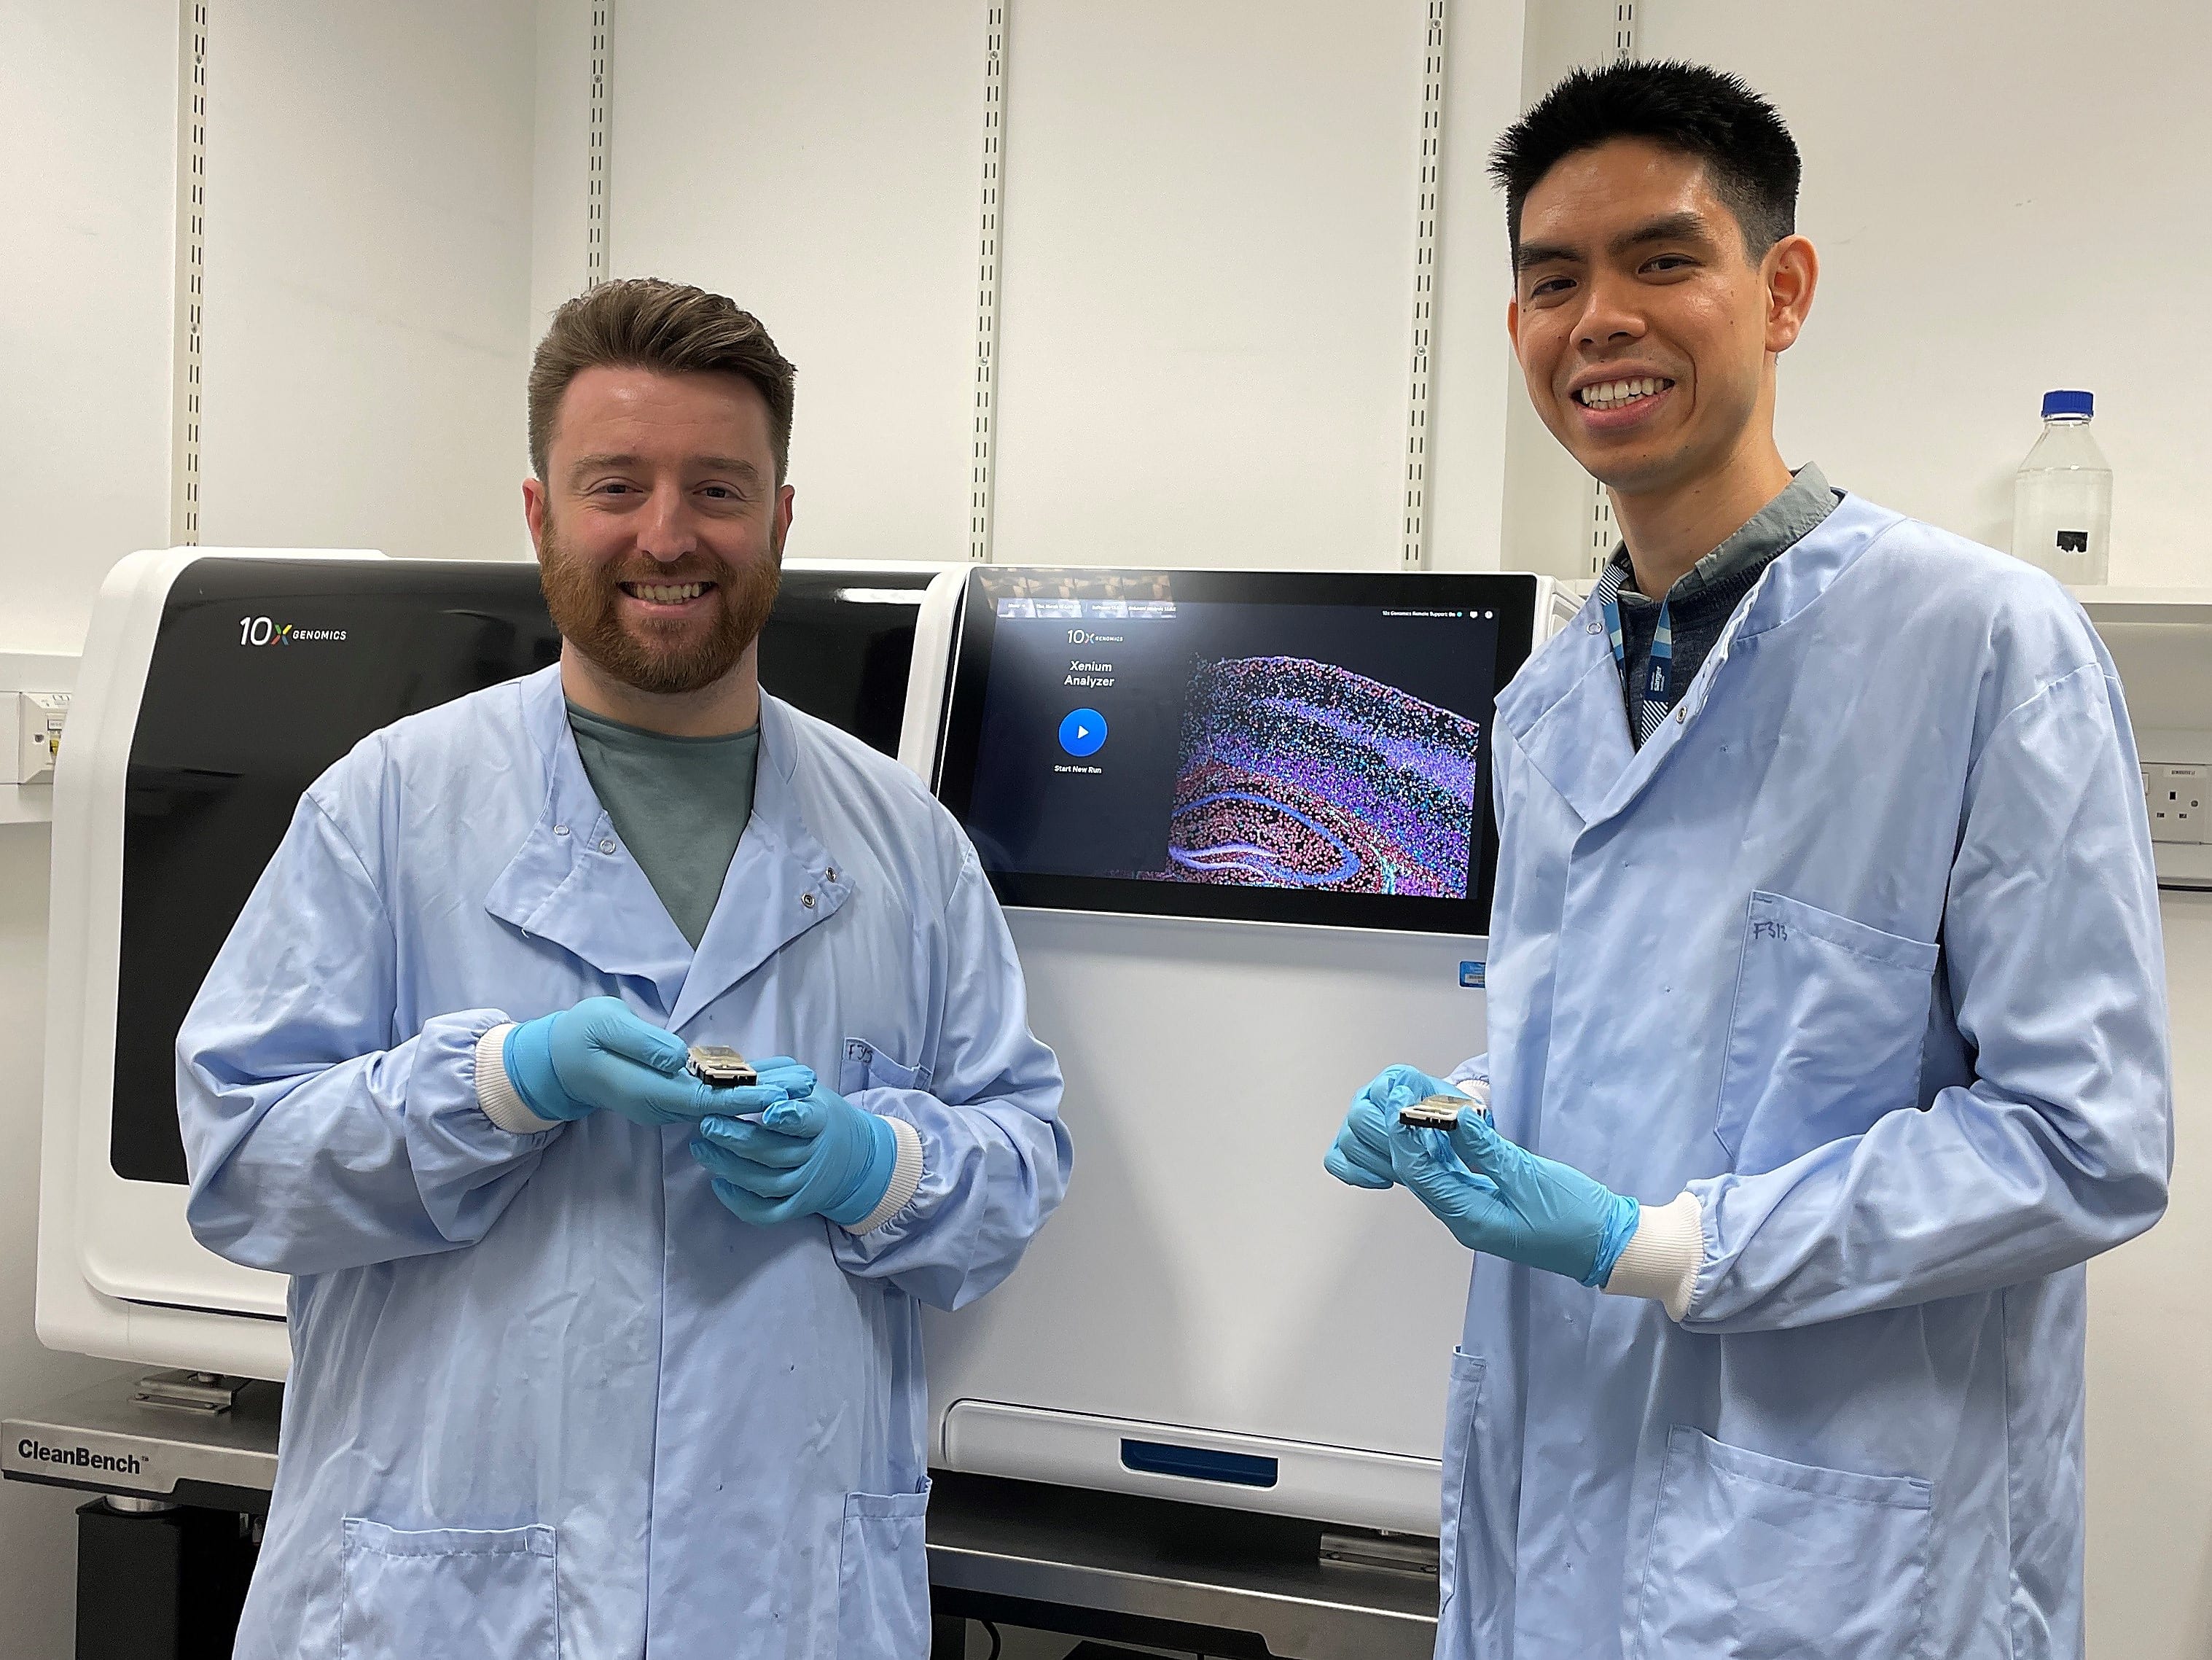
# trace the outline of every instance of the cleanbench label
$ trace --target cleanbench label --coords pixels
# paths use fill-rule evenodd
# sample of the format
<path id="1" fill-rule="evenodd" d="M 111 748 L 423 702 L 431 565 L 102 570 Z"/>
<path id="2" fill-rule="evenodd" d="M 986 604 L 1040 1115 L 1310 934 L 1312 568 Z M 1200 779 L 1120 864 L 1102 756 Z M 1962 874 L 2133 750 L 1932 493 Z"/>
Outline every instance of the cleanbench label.
<path id="1" fill-rule="evenodd" d="M 66 1447 L 52 1446 L 27 1437 L 19 1441 L 17 1450 L 20 1458 L 30 1462 L 63 1466 L 71 1468 L 135 1475 L 144 1475 L 144 1462 L 136 1455 L 111 1455 L 97 1453 L 82 1445 Z"/>

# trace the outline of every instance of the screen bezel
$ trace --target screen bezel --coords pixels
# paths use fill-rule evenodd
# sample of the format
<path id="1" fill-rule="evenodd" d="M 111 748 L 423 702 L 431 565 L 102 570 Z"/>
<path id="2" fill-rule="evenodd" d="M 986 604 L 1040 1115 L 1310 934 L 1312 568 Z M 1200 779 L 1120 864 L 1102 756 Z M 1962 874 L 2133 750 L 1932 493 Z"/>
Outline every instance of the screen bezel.
<path id="1" fill-rule="evenodd" d="M 1489 573 L 1330 572 L 993 567 L 988 574 L 1082 582 L 1115 578 L 1166 576 L 1177 602 L 1493 610 L 1498 629 L 1492 692 L 1493 713 L 1479 741 L 1475 789 L 1483 819 L 1482 848 L 1468 898 L 1455 899 L 985 870 L 1001 903 L 1009 907 L 1352 927 L 1372 931 L 1486 935 L 1495 883 L 1497 836 L 1490 783 L 1495 699 L 1526 660 L 1534 644 L 1539 579 L 1532 575 Z M 937 794 L 964 827 L 972 805 L 997 617 L 980 571 L 972 571 L 965 587 L 938 772 Z"/>

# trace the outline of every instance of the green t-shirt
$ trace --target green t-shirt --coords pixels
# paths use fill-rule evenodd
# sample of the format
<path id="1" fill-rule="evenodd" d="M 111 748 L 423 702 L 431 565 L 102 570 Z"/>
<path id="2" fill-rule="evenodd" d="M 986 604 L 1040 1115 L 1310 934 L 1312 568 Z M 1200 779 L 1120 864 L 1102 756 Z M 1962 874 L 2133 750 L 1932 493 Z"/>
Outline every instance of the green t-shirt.
<path id="1" fill-rule="evenodd" d="M 569 702 L 567 712 L 586 773 L 622 841 L 649 881 L 680 932 L 695 950 L 702 937 L 753 805 L 760 728 L 704 738 L 676 737 L 647 731 L 587 713 Z"/>

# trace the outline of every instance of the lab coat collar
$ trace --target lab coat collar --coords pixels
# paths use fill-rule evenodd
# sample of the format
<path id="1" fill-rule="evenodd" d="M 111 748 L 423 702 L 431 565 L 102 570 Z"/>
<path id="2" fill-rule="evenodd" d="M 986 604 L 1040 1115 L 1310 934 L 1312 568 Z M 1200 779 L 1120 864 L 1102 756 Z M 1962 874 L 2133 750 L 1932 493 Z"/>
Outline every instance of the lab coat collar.
<path id="1" fill-rule="evenodd" d="M 753 812 L 696 956 L 646 877 L 615 833 L 611 818 L 593 792 L 574 739 L 556 665 L 526 678 L 521 686 L 525 737 L 543 766 L 547 794 L 535 824 L 485 897 L 489 915 L 569 952 L 604 974 L 643 982 L 673 1031 L 795 939 L 841 907 L 851 891 L 842 864 L 830 854 L 805 823 L 794 781 L 799 739 L 794 715 L 781 701 L 765 696 Z"/>
<path id="2" fill-rule="evenodd" d="M 1594 820 L 1605 796 L 1638 757 L 1628 728 L 1620 670 L 1611 653 L 1598 602 L 1593 598 L 1513 682 L 1497 705 L 1497 724 L 1515 739 L 1530 764 L 1547 780 L 1585 823 Z"/>
<path id="3" fill-rule="evenodd" d="M 1670 716 L 1639 750 L 1630 740 L 1620 674 L 1595 597 L 1586 602 L 1564 631 L 1532 660 L 1499 699 L 1496 718 L 1534 769 L 1549 781 L 1586 824 L 1595 824 L 1625 810 L 1641 794 L 1710 699 L 1732 649 L 1783 628 L 1819 600 L 1832 583 L 1902 516 L 1846 494 L 1829 517 L 1769 565 Z"/>
<path id="4" fill-rule="evenodd" d="M 1741 642 L 1779 629 L 1811 607 L 1876 539 L 1905 520 L 1903 514 L 1839 491 L 1836 510 L 1771 564 L 1761 591 L 1748 602 L 1735 638 Z"/>
<path id="5" fill-rule="evenodd" d="M 803 739 L 798 714 L 781 700 L 763 694 L 760 747 L 753 809 L 669 1024 L 677 1031 L 792 942 L 840 910 L 854 891 L 845 861 L 827 849 L 805 816 L 798 776 Z"/>
<path id="6" fill-rule="evenodd" d="M 545 939 L 580 958 L 604 974 L 646 982 L 659 1010 L 671 1008 L 687 976 L 691 952 L 643 873 L 618 839 L 610 817 L 593 792 L 571 732 L 556 663 L 522 682 L 524 735 L 544 769 L 545 796 L 536 822 L 486 896 L 486 910 L 532 938 Z"/>

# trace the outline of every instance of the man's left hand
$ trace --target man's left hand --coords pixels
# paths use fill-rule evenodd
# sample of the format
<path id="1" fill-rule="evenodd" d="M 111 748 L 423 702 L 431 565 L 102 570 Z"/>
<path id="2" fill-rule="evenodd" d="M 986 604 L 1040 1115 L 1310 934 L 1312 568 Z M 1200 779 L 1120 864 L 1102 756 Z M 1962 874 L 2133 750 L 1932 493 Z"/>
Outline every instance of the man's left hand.
<path id="1" fill-rule="evenodd" d="M 1370 1189 L 1387 1189 L 1395 1184 L 1389 1128 L 1401 1108 L 1429 1096 L 1443 1095 L 1458 1098 L 1462 1093 L 1455 1086 L 1405 1064 L 1389 1066 L 1352 1098 L 1334 1143 L 1324 1156 L 1324 1166 L 1332 1176 L 1348 1185 Z"/>
<path id="2" fill-rule="evenodd" d="M 783 1087 L 790 1097 L 770 1106 L 754 1122 L 720 1115 L 703 1119 L 689 1150 L 712 1178 L 712 1189 L 726 1207 L 744 1222 L 765 1227 L 817 1213 L 844 1227 L 862 1221 L 880 1204 L 896 1171 L 898 1142 L 889 1122 L 819 1085 L 809 1070 L 788 1060 L 770 1060 L 757 1065 L 761 1085 Z"/>
<path id="3" fill-rule="evenodd" d="M 1468 1249 L 1572 1278 L 1589 1287 L 1602 1286 L 1638 1227 L 1641 1210 L 1637 1201 L 1619 1195 L 1569 1165 L 1528 1152 L 1498 1134 L 1485 1116 L 1464 1111 L 1450 1132 L 1389 1123 L 1393 1172 Z"/>

